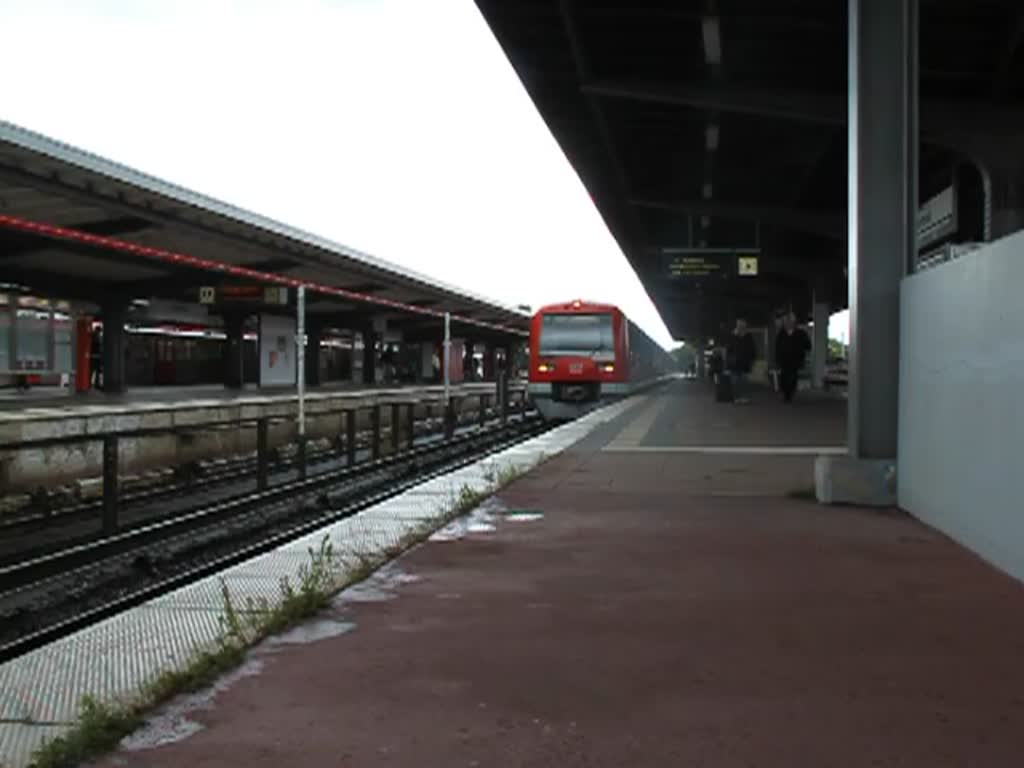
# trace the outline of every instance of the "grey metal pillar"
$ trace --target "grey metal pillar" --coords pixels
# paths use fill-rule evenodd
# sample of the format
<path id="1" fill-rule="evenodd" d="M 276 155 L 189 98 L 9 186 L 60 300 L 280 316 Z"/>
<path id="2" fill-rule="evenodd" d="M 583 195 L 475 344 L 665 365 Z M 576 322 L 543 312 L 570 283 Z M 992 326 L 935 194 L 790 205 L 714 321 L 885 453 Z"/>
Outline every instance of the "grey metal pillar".
<path id="1" fill-rule="evenodd" d="M 372 328 L 368 326 L 363 329 L 361 333 L 363 344 L 363 364 L 362 369 L 363 383 L 367 385 L 372 385 L 376 383 L 376 363 L 377 359 L 376 352 L 377 335 Z"/>
<path id="2" fill-rule="evenodd" d="M 243 314 L 232 313 L 224 316 L 224 322 L 226 337 L 226 343 L 224 349 L 224 384 L 227 389 L 241 389 L 244 385 L 244 326 L 245 318 Z"/>
<path id="3" fill-rule="evenodd" d="M 520 366 L 522 361 L 524 346 L 523 342 L 519 341 L 509 341 L 506 345 L 505 350 L 506 354 L 505 369 L 510 381 L 518 377 L 521 371 Z"/>
<path id="4" fill-rule="evenodd" d="M 451 353 L 450 318 L 450 313 L 445 313 L 444 320 L 444 330 L 442 354 L 442 379 L 444 387 L 445 408 L 450 404 L 450 375 Z"/>
<path id="5" fill-rule="evenodd" d="M 464 340 L 463 361 L 463 375 L 464 381 L 471 382 L 476 380 L 475 372 L 476 373 L 474 356 L 475 346 L 475 340 L 468 338 Z"/>
<path id="6" fill-rule="evenodd" d="M 300 458 L 300 475 L 305 478 L 305 451 L 306 447 L 305 424 L 306 355 L 306 328 L 305 285 L 300 285 L 297 289 L 297 308 L 295 346 L 297 354 L 296 369 L 296 379 L 298 414 L 298 431 Z"/>
<path id="7" fill-rule="evenodd" d="M 103 327 L 102 364 L 103 392 L 117 394 L 126 391 L 126 334 L 124 326 L 127 316 L 127 305 L 121 298 L 103 303 L 102 312 Z"/>
<path id="8" fill-rule="evenodd" d="M 851 350 L 849 361 L 848 421 L 847 428 L 848 456 L 819 456 L 815 465 L 816 496 L 820 502 L 888 506 L 897 502 L 896 465 L 898 434 L 900 337 L 900 282 L 913 263 L 916 252 L 918 114 L 917 84 L 918 0 L 849 0 L 848 266 Z"/>
<path id="9" fill-rule="evenodd" d="M 918 111 L 917 84 L 918 0 L 849 0 L 849 236 L 849 285 L 851 352 L 849 379 L 848 445 L 851 456 L 867 459 L 894 459 L 897 454 L 898 382 L 900 331 L 899 287 L 916 251 Z"/>
<path id="10" fill-rule="evenodd" d="M 307 323 L 306 331 L 305 362 L 305 383 L 312 388 L 320 385 L 320 372 L 321 344 L 323 337 L 323 326 L 317 322 Z"/>
<path id="11" fill-rule="evenodd" d="M 992 194 L 990 220 L 990 235 L 993 240 L 1024 229 L 1024 173 L 1017 168 L 996 167 L 991 174 Z"/>

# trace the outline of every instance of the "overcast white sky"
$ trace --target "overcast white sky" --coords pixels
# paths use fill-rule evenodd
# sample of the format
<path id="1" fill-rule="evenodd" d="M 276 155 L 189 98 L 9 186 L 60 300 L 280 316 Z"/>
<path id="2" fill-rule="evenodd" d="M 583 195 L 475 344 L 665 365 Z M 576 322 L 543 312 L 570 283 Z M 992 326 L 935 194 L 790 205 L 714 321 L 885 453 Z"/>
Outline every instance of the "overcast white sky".
<path id="1" fill-rule="evenodd" d="M 502 301 L 532 305 L 581 297 L 617 303 L 661 344 L 670 344 L 668 332 L 471 0 L 0 0 L 0 23 L 4 31 L 0 70 L 5 71 L 1 117 L 181 184 Z"/>
<path id="2" fill-rule="evenodd" d="M 0 0 L 2 94 L 0 117 L 153 174 L 502 301 L 533 305 L 579 297 L 616 303 L 662 345 L 672 343 L 665 326 L 471 0 Z"/>

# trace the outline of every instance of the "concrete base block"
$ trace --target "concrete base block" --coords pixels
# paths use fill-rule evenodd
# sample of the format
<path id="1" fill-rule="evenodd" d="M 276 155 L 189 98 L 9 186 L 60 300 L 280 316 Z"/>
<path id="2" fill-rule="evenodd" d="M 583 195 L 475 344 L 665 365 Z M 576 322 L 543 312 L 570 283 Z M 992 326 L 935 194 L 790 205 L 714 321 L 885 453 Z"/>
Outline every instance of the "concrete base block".
<path id="1" fill-rule="evenodd" d="M 862 506 L 889 507 L 897 505 L 896 460 L 876 460 L 862 459 L 846 456 L 818 456 L 815 465 L 816 496 L 819 502 L 825 504 L 848 504 Z"/>

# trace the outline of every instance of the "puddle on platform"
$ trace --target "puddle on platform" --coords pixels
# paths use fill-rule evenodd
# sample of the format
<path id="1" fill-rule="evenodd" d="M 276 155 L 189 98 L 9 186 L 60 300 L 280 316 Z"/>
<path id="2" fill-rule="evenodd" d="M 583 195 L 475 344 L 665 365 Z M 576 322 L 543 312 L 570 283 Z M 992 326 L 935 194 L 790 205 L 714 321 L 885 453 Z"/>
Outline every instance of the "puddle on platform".
<path id="1" fill-rule="evenodd" d="M 422 577 L 405 572 L 393 562 L 381 568 L 368 579 L 344 590 L 333 600 L 336 604 L 378 602 L 391 600 L 397 597 L 397 591 L 402 585 L 419 582 Z"/>
<path id="2" fill-rule="evenodd" d="M 327 619 L 322 619 L 300 625 L 280 635 L 269 639 L 267 644 L 272 646 L 279 645 L 307 644 L 338 636 L 356 628 L 356 624 L 352 622 L 339 621 Z"/>
<path id="3" fill-rule="evenodd" d="M 429 540 L 437 542 L 457 541 L 472 533 L 490 533 L 496 531 L 496 519 L 506 512 L 507 506 L 499 499 L 495 497 L 490 497 L 467 515 L 457 519 L 440 529 L 430 536 Z"/>
<path id="4" fill-rule="evenodd" d="M 539 510 L 509 510 L 504 517 L 505 520 L 515 522 L 531 522 L 543 519 L 544 513 Z"/>
<path id="5" fill-rule="evenodd" d="M 182 741 L 203 730 L 204 726 L 199 722 L 188 717 L 193 713 L 211 709 L 218 694 L 225 692 L 242 679 L 260 674 L 263 669 L 263 662 L 258 659 L 251 659 L 233 672 L 223 677 L 212 686 L 204 690 L 178 698 L 149 718 L 144 726 L 121 741 L 121 748 L 129 752 L 152 749 Z"/>

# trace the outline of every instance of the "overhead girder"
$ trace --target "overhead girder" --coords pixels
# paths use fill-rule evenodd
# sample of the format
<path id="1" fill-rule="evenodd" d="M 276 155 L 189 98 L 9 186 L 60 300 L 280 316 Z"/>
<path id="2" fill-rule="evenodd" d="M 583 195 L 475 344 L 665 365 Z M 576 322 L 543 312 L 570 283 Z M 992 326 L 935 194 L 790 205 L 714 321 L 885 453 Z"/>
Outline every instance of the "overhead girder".
<path id="1" fill-rule="evenodd" d="M 581 81 L 580 91 L 592 96 L 680 106 L 796 122 L 820 124 L 843 128 L 846 124 L 846 94 L 792 89 L 711 85 L 689 85 L 620 81 Z M 920 108 L 920 122 L 923 139 L 952 148 L 960 148 L 970 139 L 979 135 L 1015 139 L 1024 134 L 1024 109 L 1014 105 L 979 103 L 968 108 L 956 102 L 921 99 Z"/>
<path id="2" fill-rule="evenodd" d="M 808 233 L 835 240 L 846 240 L 846 220 L 843 215 L 795 210 L 787 207 L 753 204 L 746 205 L 725 203 L 712 200 L 673 200 L 669 201 L 636 199 L 631 199 L 630 204 L 636 207 L 673 212 L 715 216 L 730 219 L 765 222 L 787 229 Z"/>

